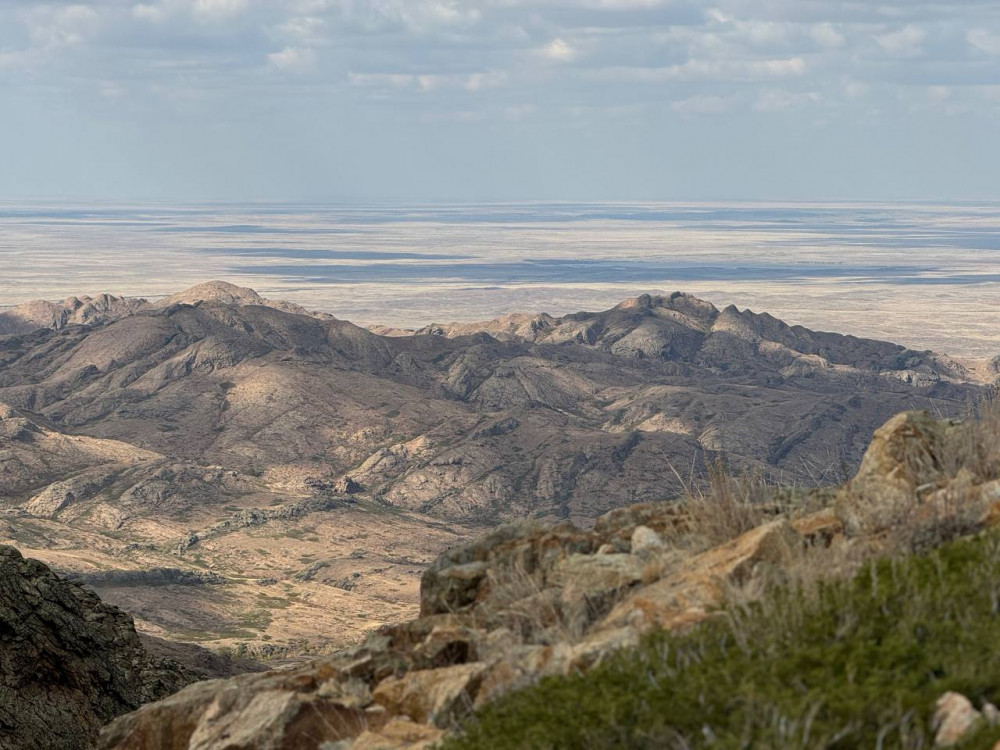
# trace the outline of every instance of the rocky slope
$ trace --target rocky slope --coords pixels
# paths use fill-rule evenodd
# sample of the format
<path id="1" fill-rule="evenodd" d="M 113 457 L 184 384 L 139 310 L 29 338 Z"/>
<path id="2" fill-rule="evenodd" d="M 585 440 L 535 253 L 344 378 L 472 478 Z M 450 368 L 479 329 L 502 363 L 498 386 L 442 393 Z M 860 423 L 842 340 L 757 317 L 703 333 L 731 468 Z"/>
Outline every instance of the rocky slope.
<path id="1" fill-rule="evenodd" d="M 78 585 L 61 580 L 44 565 L 34 560 L 25 560 L 17 550 L 0 545 L 0 743 L 0 749 L 91 748 L 101 726 L 117 716 L 140 707 L 142 703 L 164 697 L 204 675 L 184 669 L 176 662 L 151 658 L 143 646 L 128 614 L 101 602 L 96 595 Z"/>
<path id="2" fill-rule="evenodd" d="M 142 298 L 117 297 L 113 295 L 103 294 L 96 296 L 71 297 L 58 303 L 40 300 L 15 306 L 0 313 L 0 335 L 29 333 L 42 328 L 57 330 L 74 325 L 94 326 L 122 319 L 140 312 L 166 308 L 178 304 L 193 304 L 209 300 L 225 304 L 270 306 L 293 314 L 314 315 L 318 317 L 330 317 L 325 315 L 308 313 L 305 309 L 288 302 L 267 300 L 252 290 L 235 286 L 226 282 L 214 281 L 198 285 L 189 289 L 153 302 Z"/>
<path id="3" fill-rule="evenodd" d="M 423 575 L 419 619 L 381 629 L 359 646 L 292 670 L 198 684 L 113 722 L 101 737 L 106 749 L 196 747 L 204 749 L 418 748 L 435 743 L 464 716 L 508 691 L 550 675 L 587 672 L 616 650 L 637 644 L 641 635 L 655 629 L 686 629 L 707 619 L 726 595 L 738 590 L 741 601 L 752 600 L 772 585 L 805 573 L 831 575 L 833 560 L 848 567 L 885 552 L 916 549 L 984 529 L 1000 520 L 1000 477 L 995 422 L 987 435 L 974 426 L 934 420 L 923 412 L 895 416 L 878 431 L 855 478 L 835 491 L 773 492 L 752 507 L 756 515 L 731 526 L 732 538 L 713 545 L 697 505 L 645 504 L 614 511 L 600 518 L 591 530 L 527 521 L 499 528 L 471 544 L 446 551 Z M 714 512 L 736 509 L 721 502 Z"/>
<path id="4" fill-rule="evenodd" d="M 935 355 L 889 344 L 790 327 L 766 315 L 715 307 L 686 295 L 635 298 L 607 311 L 554 318 L 516 316 L 477 327 L 385 336 L 217 281 L 156 302 L 106 299 L 55 306 L 75 313 L 21 314 L 0 345 L 0 539 L 74 575 L 111 574 L 93 581 L 101 596 L 135 614 L 140 629 L 152 635 L 277 651 L 320 639 L 343 645 L 372 628 L 414 615 L 420 574 L 442 548 L 468 540 L 499 521 L 527 518 L 571 520 L 584 527 L 602 514 L 633 502 L 672 499 L 723 455 L 731 466 L 803 486 L 838 480 L 854 469 L 873 429 L 897 411 L 920 406 L 941 414 L 961 413 L 978 390 L 965 373 Z M 123 575 L 147 569 L 174 570 L 191 576 L 147 578 Z"/>

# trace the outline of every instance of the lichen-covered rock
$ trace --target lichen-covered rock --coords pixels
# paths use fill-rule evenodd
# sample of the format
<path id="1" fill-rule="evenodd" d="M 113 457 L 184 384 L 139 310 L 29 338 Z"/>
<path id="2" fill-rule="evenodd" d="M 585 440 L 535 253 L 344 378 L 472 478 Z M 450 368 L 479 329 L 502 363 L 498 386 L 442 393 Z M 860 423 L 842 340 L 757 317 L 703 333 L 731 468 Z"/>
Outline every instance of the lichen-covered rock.
<path id="1" fill-rule="evenodd" d="M 74 583 L 62 580 L 41 562 L 24 558 L 15 548 L 0 546 L 0 739 L 1 750 L 61 749 L 90 748 L 103 724 L 150 701 L 162 698 L 193 680 L 194 676 L 173 662 L 151 660 L 136 634 L 131 616 L 101 601 L 95 594 Z"/>
<path id="2" fill-rule="evenodd" d="M 243 675 L 230 679 L 199 682 L 159 702 L 150 704 L 111 723 L 103 732 L 100 746 L 131 750 L 174 750 L 180 748 L 199 750 L 315 750 L 322 742 L 354 737 L 372 724 L 372 717 L 357 705 L 355 685 L 348 683 L 349 700 L 339 700 L 339 693 L 331 683 L 336 673 L 331 667 L 318 663 L 292 670 Z"/>
<path id="3" fill-rule="evenodd" d="M 679 570 L 637 590 L 618 604 L 599 625 L 599 629 L 674 627 L 692 624 L 705 619 L 711 607 L 719 603 L 724 585 L 744 583 L 752 574 L 759 563 L 779 563 L 787 560 L 801 547 L 802 539 L 784 518 L 763 525 L 726 544 L 693 557 Z"/>
<path id="4" fill-rule="evenodd" d="M 956 428 L 954 423 L 935 419 L 925 412 L 904 412 L 892 418 L 876 431 L 856 475 L 840 492 L 835 505 L 837 516 L 843 523 L 847 534 L 854 536 L 877 533 L 897 523 L 906 510 L 916 504 L 919 495 L 937 487 L 947 476 L 947 468 L 943 463 L 946 447 Z"/>
<path id="5" fill-rule="evenodd" d="M 374 699 L 392 714 L 407 716 L 417 722 L 430 724 L 442 728 L 450 727 L 466 714 L 470 713 L 486 666 L 480 663 L 472 663 L 436 669 L 416 671 L 384 680 L 374 691 Z"/>
<path id="6" fill-rule="evenodd" d="M 657 532 L 645 525 L 640 525 L 634 529 L 631 538 L 631 554 L 650 554 L 658 552 L 662 550 L 664 546 L 663 540 Z"/>

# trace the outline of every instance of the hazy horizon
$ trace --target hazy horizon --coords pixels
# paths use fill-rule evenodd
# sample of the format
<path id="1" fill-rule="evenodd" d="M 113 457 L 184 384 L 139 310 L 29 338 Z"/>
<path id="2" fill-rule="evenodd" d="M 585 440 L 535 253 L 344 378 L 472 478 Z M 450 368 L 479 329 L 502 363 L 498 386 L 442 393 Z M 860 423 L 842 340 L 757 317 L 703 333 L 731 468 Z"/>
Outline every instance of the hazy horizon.
<path id="1" fill-rule="evenodd" d="M 0 305 L 97 293 L 158 297 L 213 278 L 226 280 L 358 323 L 405 327 L 493 318 L 509 312 L 563 313 L 606 308 L 636 294 L 687 291 L 722 306 L 735 304 L 816 329 L 850 333 L 958 355 L 990 357 L 1000 354 L 997 314 L 1000 309 L 1000 204 L 664 203 L 348 204 L 43 204 L 0 202 L 0 251 L 6 262 L 0 281 Z"/>

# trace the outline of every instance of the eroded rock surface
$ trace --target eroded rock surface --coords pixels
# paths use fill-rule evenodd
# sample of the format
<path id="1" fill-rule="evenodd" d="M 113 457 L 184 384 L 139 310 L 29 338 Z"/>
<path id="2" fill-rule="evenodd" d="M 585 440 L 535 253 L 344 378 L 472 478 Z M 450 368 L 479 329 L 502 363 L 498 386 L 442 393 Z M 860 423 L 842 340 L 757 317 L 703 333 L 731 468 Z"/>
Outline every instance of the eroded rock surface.
<path id="1" fill-rule="evenodd" d="M 504 526 L 474 542 L 444 553 L 423 575 L 421 618 L 378 630 L 362 644 L 292 670 L 199 683 L 115 721 L 101 737 L 106 750 L 173 750 L 176 746 L 204 750 L 358 748 L 418 748 L 428 746 L 475 708 L 510 690 L 546 675 L 588 670 L 619 648 L 635 645 L 642 634 L 656 627 L 693 624 L 709 616 L 725 585 L 743 585 L 757 574 L 758 565 L 779 564 L 807 543 L 786 519 L 777 519 L 719 548 L 693 555 L 666 541 L 661 534 L 678 527 L 678 508 L 663 503 L 624 509 L 601 519 L 592 531 L 564 523 L 556 526 L 530 521 Z"/>
<path id="2" fill-rule="evenodd" d="M 197 678 L 173 661 L 152 659 L 143 648 L 129 615 L 100 601 L 97 596 L 78 585 L 62 580 L 38 561 L 23 558 L 17 550 L 0 545 L 0 748 L 11 750 L 90 748 L 102 724 L 151 700 L 162 698 Z"/>
<path id="3" fill-rule="evenodd" d="M 639 504 L 601 516 L 592 529 L 529 521 L 503 526 L 473 542 L 444 552 L 422 577 L 421 617 L 408 623 L 381 628 L 360 645 L 290 671 L 202 683 L 115 720 L 102 737 L 103 750 L 193 748 L 219 750 L 234 748 L 423 748 L 442 736 L 466 715 L 507 692 L 549 675 L 585 672 L 621 648 L 635 646 L 643 635 L 656 629 L 685 629 L 712 617 L 729 592 L 749 601 L 788 574 L 812 547 L 844 552 L 842 559 L 860 561 L 889 548 L 898 541 L 870 518 L 878 518 L 880 501 L 917 519 L 930 508 L 937 526 L 975 531 L 1000 520 L 996 482 L 977 455 L 942 448 L 948 440 L 969 440 L 954 423 L 934 420 L 923 414 L 906 414 L 889 421 L 876 435 L 857 477 L 842 488 L 833 507 L 813 507 L 830 499 L 832 493 L 806 492 L 776 514 L 763 505 L 759 526 L 709 549 L 698 547 L 693 512 L 673 504 Z M 995 721 L 997 709 L 986 705 L 981 712 L 960 696 L 943 696 L 934 728 L 939 746 L 950 746 L 982 721 Z M 337 717 L 319 726 L 316 716 Z"/>

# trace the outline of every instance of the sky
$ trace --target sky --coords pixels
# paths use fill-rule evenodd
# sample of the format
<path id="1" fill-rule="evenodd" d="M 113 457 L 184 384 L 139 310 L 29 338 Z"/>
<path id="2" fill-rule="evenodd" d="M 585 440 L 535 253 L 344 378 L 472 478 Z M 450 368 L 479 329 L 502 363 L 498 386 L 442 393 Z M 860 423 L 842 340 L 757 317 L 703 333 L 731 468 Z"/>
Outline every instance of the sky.
<path id="1" fill-rule="evenodd" d="M 347 201 L 692 200 L 1000 200 L 1000 1 L 955 0 L 395 0 L 97 0 L 85 3 L 0 0 L 0 200 L 30 199 Z"/>

